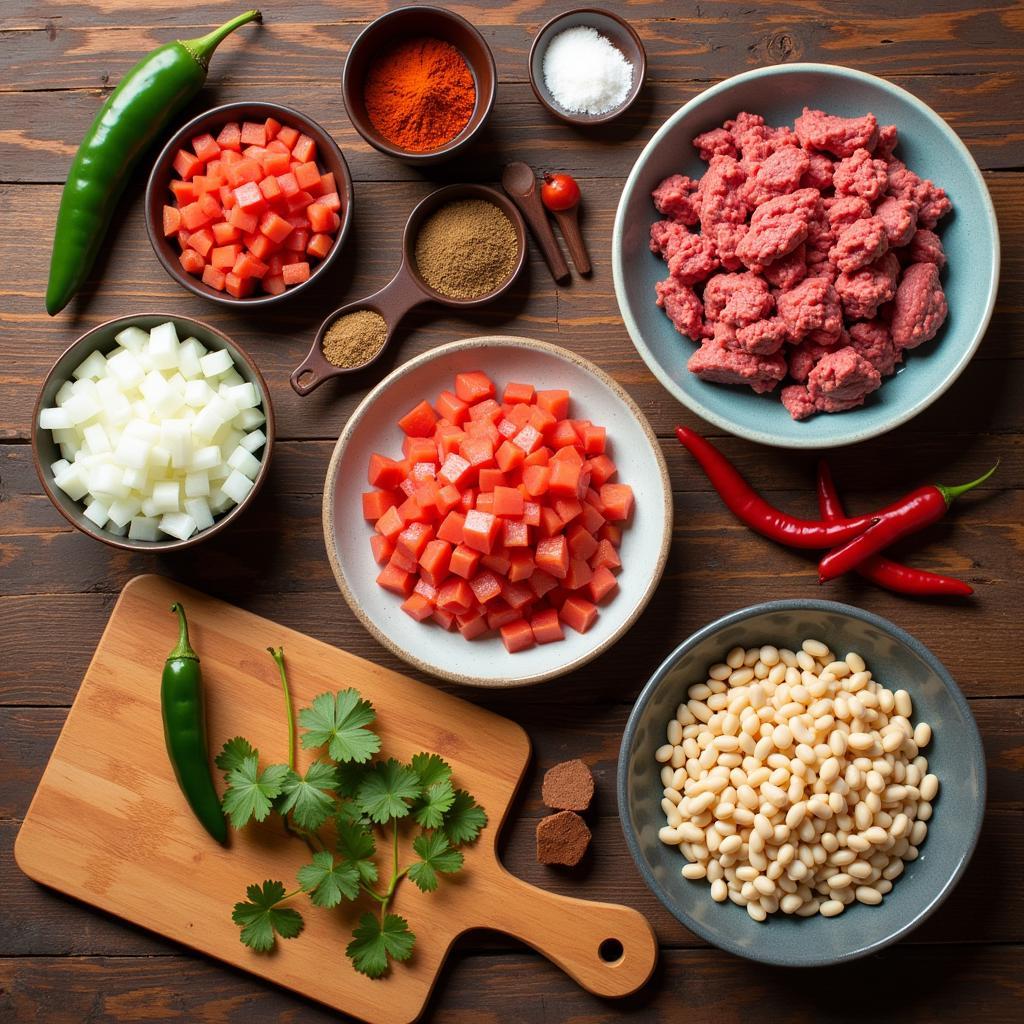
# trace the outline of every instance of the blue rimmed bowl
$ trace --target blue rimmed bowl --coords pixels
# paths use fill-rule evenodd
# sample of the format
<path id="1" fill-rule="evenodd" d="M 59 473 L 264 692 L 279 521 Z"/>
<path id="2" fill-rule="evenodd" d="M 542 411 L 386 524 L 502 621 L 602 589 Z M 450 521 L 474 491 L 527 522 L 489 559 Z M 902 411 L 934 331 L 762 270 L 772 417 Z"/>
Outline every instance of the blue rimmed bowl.
<path id="1" fill-rule="evenodd" d="M 646 884 L 683 926 L 715 946 L 749 959 L 780 966 L 807 967 L 839 963 L 872 954 L 904 937 L 933 913 L 959 881 L 974 851 L 983 819 L 986 790 L 985 758 L 977 727 L 963 694 L 941 662 L 920 642 L 889 621 L 854 607 L 829 601 L 784 600 L 755 605 L 720 618 L 695 633 L 671 653 L 647 683 L 630 714 L 620 750 L 617 777 L 619 815 L 627 843 Z M 654 751 L 665 742 L 665 729 L 691 684 L 705 680 L 708 666 L 722 660 L 729 649 L 770 644 L 796 649 L 807 637 L 823 640 L 840 657 L 853 650 L 862 656 L 875 677 L 893 689 L 906 688 L 914 704 L 913 722 L 928 721 L 934 737 L 925 751 L 930 768 L 940 779 L 940 791 L 919 857 L 909 864 L 880 906 L 853 904 L 838 918 L 801 918 L 778 913 L 758 924 L 738 905 L 712 902 L 706 880 L 690 881 L 680 875 L 684 860 L 677 848 L 663 844 L 657 836 L 665 821 L 661 803 L 663 789 Z"/>
<path id="2" fill-rule="evenodd" d="M 613 275 L 618 304 L 635 347 L 658 379 L 678 400 L 706 420 L 738 436 L 777 447 L 814 449 L 852 444 L 885 433 L 917 415 L 951 387 L 978 348 L 993 312 L 999 275 L 1000 249 L 995 213 L 982 175 L 964 143 L 941 117 L 911 93 L 875 76 L 849 68 L 807 63 L 762 68 L 740 74 L 706 90 L 670 117 L 643 150 L 629 175 L 618 206 L 613 235 Z M 649 195 L 662 179 L 676 172 L 699 178 L 706 168 L 692 145 L 693 138 L 743 111 L 762 114 L 770 125 L 791 125 L 805 105 L 848 117 L 873 112 L 881 124 L 896 124 L 900 132 L 896 156 L 922 177 L 930 178 L 947 191 L 955 209 L 937 227 L 949 260 L 942 278 L 950 309 L 948 320 L 935 339 L 909 353 L 904 366 L 859 408 L 842 414 L 818 415 L 801 422 L 793 421 L 775 393 L 760 396 L 745 388 L 702 381 L 685 368 L 695 343 L 680 335 L 655 301 L 655 283 L 666 276 L 664 261 L 648 249 L 649 227 L 658 217 Z"/>

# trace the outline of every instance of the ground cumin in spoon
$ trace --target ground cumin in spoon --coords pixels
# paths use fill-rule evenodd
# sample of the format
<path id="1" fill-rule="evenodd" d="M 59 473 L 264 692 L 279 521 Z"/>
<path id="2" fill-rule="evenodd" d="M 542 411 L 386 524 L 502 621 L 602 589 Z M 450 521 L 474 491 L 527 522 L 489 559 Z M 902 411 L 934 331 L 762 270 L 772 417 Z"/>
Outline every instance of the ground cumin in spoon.
<path id="1" fill-rule="evenodd" d="M 387 323 L 379 313 L 364 309 L 345 314 L 334 321 L 325 334 L 322 345 L 323 353 L 328 362 L 339 368 L 353 368 L 361 366 L 370 361 L 381 349 L 387 338 Z"/>
<path id="2" fill-rule="evenodd" d="M 519 251 L 518 237 L 511 221 L 496 204 L 482 199 L 455 200 L 443 206 L 428 218 L 418 232 L 415 247 L 415 262 L 420 275 L 432 289 L 452 299 L 476 299 L 493 292 L 508 280 L 515 268 Z"/>

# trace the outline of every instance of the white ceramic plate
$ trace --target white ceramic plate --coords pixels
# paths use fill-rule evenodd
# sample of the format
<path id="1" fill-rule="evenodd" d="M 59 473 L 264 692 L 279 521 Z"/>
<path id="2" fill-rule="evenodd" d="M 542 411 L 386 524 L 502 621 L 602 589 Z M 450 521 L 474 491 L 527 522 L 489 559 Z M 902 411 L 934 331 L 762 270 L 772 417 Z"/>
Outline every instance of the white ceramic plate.
<path id="1" fill-rule="evenodd" d="M 324 491 L 323 520 L 327 552 L 341 592 L 366 628 L 384 645 L 417 668 L 468 686 L 507 687 L 531 684 L 567 673 L 599 655 L 626 632 L 647 604 L 663 573 L 672 531 L 672 495 L 667 469 L 656 438 L 639 408 L 618 384 L 592 363 L 567 350 L 526 338 L 490 335 L 446 344 L 402 364 L 371 391 L 352 415 L 338 441 L 329 466 Z M 538 389 L 565 388 L 571 392 L 571 415 L 606 426 L 610 454 L 619 467 L 618 481 L 632 485 L 636 499 L 633 517 L 623 535 L 618 592 L 603 605 L 596 624 L 583 636 L 566 627 L 565 640 L 509 655 L 496 632 L 468 641 L 432 622 L 418 623 L 401 610 L 399 597 L 376 586 L 379 569 L 371 556 L 369 541 L 373 527 L 362 518 L 361 493 L 367 489 L 367 463 L 373 451 L 393 457 L 400 455 L 403 435 L 396 421 L 423 398 L 432 402 L 442 389 L 452 389 L 455 373 L 475 370 L 486 372 L 501 390 L 508 381 L 532 382 Z"/>

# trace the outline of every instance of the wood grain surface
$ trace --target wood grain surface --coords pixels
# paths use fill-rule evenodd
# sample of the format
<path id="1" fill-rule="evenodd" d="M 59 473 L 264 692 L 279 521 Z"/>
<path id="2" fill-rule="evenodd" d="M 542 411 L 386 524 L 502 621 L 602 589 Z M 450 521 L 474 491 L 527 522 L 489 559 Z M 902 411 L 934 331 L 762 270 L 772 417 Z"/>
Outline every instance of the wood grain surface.
<path id="1" fill-rule="evenodd" d="M 333 585 L 320 530 L 320 497 L 330 449 L 350 411 L 383 371 L 442 341 L 487 332 L 528 334 L 572 348 L 597 362 L 629 390 L 662 438 L 675 492 L 675 532 L 668 568 L 655 600 L 627 637 L 594 666 L 530 692 L 468 696 L 526 727 L 535 755 L 501 838 L 501 855 L 513 873 L 557 893 L 633 905 L 651 921 L 663 950 L 655 976 L 639 994 L 613 1003 L 587 994 L 536 953 L 495 933 L 475 932 L 457 942 L 424 1019 L 455 1024 L 581 1021 L 848 1021 L 870 1011 L 835 994 L 872 991 L 872 1020 L 1017 1022 L 1024 993 L 1024 889 L 1018 868 L 1024 849 L 1024 679 L 1020 667 L 1024 540 L 1024 6 L 1019 0 L 904 0 L 792 0 L 760 5 L 721 0 L 605 3 L 634 22 L 648 49 L 649 79 L 640 100 L 621 122 L 584 133 L 556 122 L 536 103 L 526 78 L 526 53 L 537 27 L 568 4 L 537 0 L 451 4 L 480 27 L 495 54 L 500 80 L 496 108 L 482 140 L 461 161 L 420 172 L 387 159 L 359 140 L 344 114 L 339 80 L 346 51 L 363 25 L 394 3 L 297 0 L 267 6 L 264 28 L 240 32 L 217 53 L 207 87 L 178 123 L 214 103 L 265 96 L 301 108 L 330 130 L 346 153 L 355 181 L 355 226 L 343 265 L 308 299 L 255 318 L 220 309 L 187 294 L 164 275 L 147 242 L 141 216 L 145 168 L 133 178 L 86 294 L 55 320 L 42 310 L 53 218 L 73 151 L 103 97 L 146 50 L 172 38 L 199 35 L 241 8 L 239 3 L 93 0 L 54 5 L 8 0 L 0 9 L 0 250 L 5 273 L 0 319 L 0 837 L 0 1019 L 22 1022 L 238 1022 L 338 1020 L 338 1015 L 40 887 L 16 870 L 11 854 L 15 836 L 117 594 L 140 571 L 166 574 L 394 670 L 404 667 L 361 629 Z M 853 509 L 872 507 L 925 480 L 955 482 L 1001 458 L 998 476 L 951 517 L 900 549 L 915 564 L 959 574 L 978 588 L 977 599 L 952 606 L 900 599 L 853 580 L 831 584 L 826 593 L 889 617 L 921 639 L 947 664 L 970 699 L 985 741 L 991 790 L 981 844 L 964 880 L 941 910 L 905 942 L 865 962 L 801 975 L 759 967 L 707 948 L 664 910 L 635 873 L 617 822 L 613 774 L 622 727 L 641 684 L 674 644 L 718 614 L 773 597 L 821 596 L 812 558 L 772 546 L 736 524 L 670 436 L 676 421 L 702 427 L 658 385 L 629 343 L 612 294 L 608 245 L 621 183 L 640 150 L 666 116 L 712 82 L 752 67 L 797 60 L 844 63 L 887 77 L 930 103 L 962 136 L 983 170 L 996 207 L 1003 243 L 1002 282 L 986 341 L 959 382 L 932 408 L 893 434 L 830 456 L 837 480 Z M 162 309 L 197 316 L 227 331 L 253 353 L 272 386 L 282 437 L 267 488 L 227 535 L 182 556 L 145 559 L 110 550 L 70 530 L 41 492 L 26 444 L 35 394 L 54 357 L 86 328 L 111 316 Z M 557 290 L 536 251 L 510 295 L 466 319 L 426 307 L 412 316 L 381 367 L 299 400 L 286 383 L 325 312 L 385 284 L 397 264 L 401 227 L 411 206 L 438 183 L 467 180 L 497 184 L 503 163 L 514 158 L 577 175 L 585 198 L 583 227 L 595 263 L 593 278 Z M 563 873 L 535 865 L 533 843 L 543 769 L 569 756 L 586 759 L 598 780 L 594 850 L 580 870 Z M 811 514 L 815 457 L 717 438 L 746 474 L 779 505 Z"/>

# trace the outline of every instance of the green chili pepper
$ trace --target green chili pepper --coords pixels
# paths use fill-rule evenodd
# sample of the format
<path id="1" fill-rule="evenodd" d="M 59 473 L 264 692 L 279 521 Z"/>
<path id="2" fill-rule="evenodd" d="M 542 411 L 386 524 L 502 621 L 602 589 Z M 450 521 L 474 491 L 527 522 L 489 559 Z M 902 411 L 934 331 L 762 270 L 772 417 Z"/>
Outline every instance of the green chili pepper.
<path id="1" fill-rule="evenodd" d="M 128 72 L 103 105 L 80 146 L 69 171 L 58 212 L 45 305 L 51 317 L 61 311 L 81 287 L 91 269 L 118 200 L 139 158 L 172 117 L 199 92 L 206 78 L 209 60 L 219 43 L 239 26 L 262 17 L 258 10 L 249 10 L 204 36 L 193 40 L 171 42 L 152 51 Z"/>
<path id="2" fill-rule="evenodd" d="M 215 840 L 223 844 L 227 839 L 227 828 L 220 801 L 212 780 L 207 743 L 201 672 L 199 659 L 189 642 L 187 622 L 183 606 L 176 602 L 170 609 L 179 616 L 179 640 L 165 662 L 162 679 L 161 696 L 165 740 L 169 757 L 180 787 L 197 818 Z"/>

